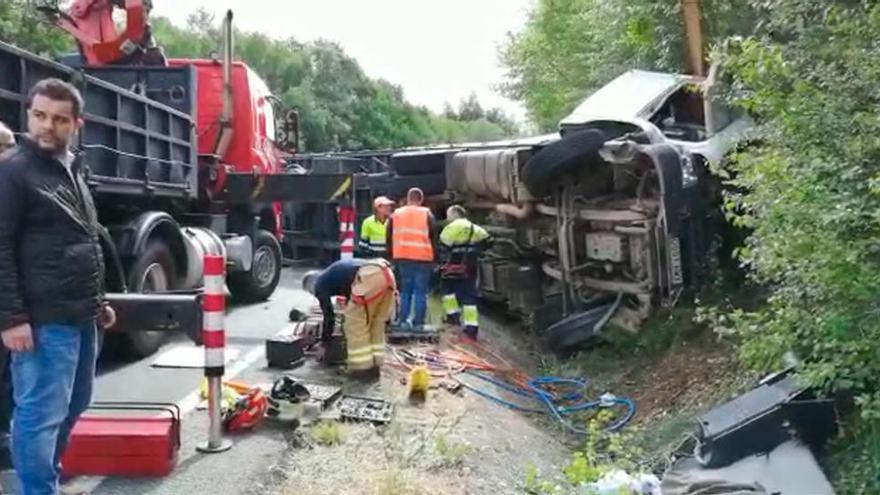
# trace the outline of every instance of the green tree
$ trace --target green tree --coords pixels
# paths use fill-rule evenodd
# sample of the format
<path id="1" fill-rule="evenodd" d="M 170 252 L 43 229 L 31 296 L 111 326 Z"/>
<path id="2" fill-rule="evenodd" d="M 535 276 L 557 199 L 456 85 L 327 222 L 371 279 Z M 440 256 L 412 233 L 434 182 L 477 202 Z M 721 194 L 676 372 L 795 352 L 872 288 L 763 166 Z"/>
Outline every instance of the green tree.
<path id="1" fill-rule="evenodd" d="M 236 58 L 243 60 L 266 81 L 270 88 L 287 106 L 298 110 L 301 117 L 304 150 L 313 151 L 372 148 L 388 148 L 456 141 L 481 140 L 487 136 L 500 137 L 516 132 L 516 126 L 504 120 L 476 123 L 445 118 L 406 101 L 400 88 L 386 81 L 369 78 L 354 59 L 349 56 L 336 44 L 326 41 L 303 44 L 292 38 L 279 40 L 254 32 L 237 31 L 235 32 Z M 76 47 L 70 36 L 46 23 L 30 3 L 23 0 L 0 1 L 0 39 L 48 56 L 73 51 Z M 174 25 L 165 18 L 155 17 L 152 22 L 155 37 L 168 56 L 175 58 L 211 58 L 220 56 L 222 45 L 219 19 L 205 9 L 199 9 L 190 15 L 185 28 Z M 478 101 L 474 100 L 475 105 L 483 110 Z"/>
<path id="2" fill-rule="evenodd" d="M 743 339 L 742 355 L 758 369 L 778 368 L 783 353 L 794 351 L 801 361 L 799 372 L 809 383 L 825 391 L 854 394 L 861 419 L 840 444 L 835 479 L 837 494 L 880 493 L 880 324 L 880 242 L 880 121 L 877 117 L 880 95 L 876 89 L 880 67 L 876 41 L 880 35 L 880 6 L 870 1 L 751 0 L 752 7 L 763 10 L 758 32 L 743 39 L 733 39 L 719 47 L 719 57 L 734 83 L 732 98 L 757 118 L 756 143 L 734 157 L 728 207 L 733 221 L 752 230 L 738 255 L 753 279 L 771 293 L 764 304 L 753 310 L 736 309 L 728 320 Z"/>
<path id="3" fill-rule="evenodd" d="M 459 120 L 468 121 L 473 121 L 485 118 L 486 113 L 479 101 L 479 99 L 474 91 L 468 97 L 460 102 L 457 116 Z"/>
<path id="4" fill-rule="evenodd" d="M 50 24 L 46 17 L 34 9 L 33 2 L 25 0 L 2 0 L 0 4 L 0 40 L 39 54 L 52 56 L 77 50 L 71 37 L 59 29 Z"/>
<path id="5" fill-rule="evenodd" d="M 774 0 L 772 4 L 759 34 L 729 43 L 723 52 L 725 65 L 734 77 L 737 102 L 760 119 L 760 143 L 737 156 L 732 183 L 742 192 L 729 196 L 734 221 L 754 229 L 740 255 L 757 281 L 773 289 L 773 295 L 759 311 L 740 315 L 740 327 L 747 339 L 746 356 L 757 365 L 773 366 L 784 352 L 794 349 L 804 360 L 803 372 L 813 383 L 829 390 L 858 391 L 862 414 L 867 418 L 880 418 L 880 322 L 877 303 L 880 298 L 880 184 L 880 124 L 875 113 L 880 101 L 876 87 L 880 66 L 875 44 L 880 32 L 880 7 L 867 2 L 838 1 L 819 4 L 800 0 Z"/>
<path id="6" fill-rule="evenodd" d="M 679 0 L 539 0 L 530 12 L 524 30 L 511 35 L 501 50 L 501 58 L 507 69 L 507 79 L 500 87 L 506 95 L 524 103 L 531 119 L 542 129 L 553 129 L 561 118 L 575 107 L 582 99 L 626 70 L 635 68 L 663 71 L 682 71 L 685 65 L 685 44 Z M 757 7 L 743 0 L 703 0 L 701 4 L 704 13 L 706 37 L 713 43 L 724 39 L 733 34 L 749 34 L 757 16 Z"/>

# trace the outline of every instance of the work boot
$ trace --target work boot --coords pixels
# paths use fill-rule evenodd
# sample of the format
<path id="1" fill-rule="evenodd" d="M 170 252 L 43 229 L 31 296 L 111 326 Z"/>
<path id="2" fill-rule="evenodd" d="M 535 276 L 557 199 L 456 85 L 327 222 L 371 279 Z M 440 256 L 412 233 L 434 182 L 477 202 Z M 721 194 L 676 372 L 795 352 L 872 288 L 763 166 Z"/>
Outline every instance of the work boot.
<path id="1" fill-rule="evenodd" d="M 381 373 L 380 369 L 375 367 L 367 370 L 361 370 L 353 371 L 349 372 L 350 378 L 358 382 L 365 383 L 371 383 L 377 381 L 381 378 Z"/>
<path id="2" fill-rule="evenodd" d="M 452 314 L 447 314 L 444 319 L 444 322 L 448 325 L 457 327 L 461 325 L 460 313 L 456 313 Z"/>
<path id="3" fill-rule="evenodd" d="M 467 340 L 472 341 L 478 341 L 478 328 L 473 326 L 466 326 L 462 331 L 462 337 Z"/>

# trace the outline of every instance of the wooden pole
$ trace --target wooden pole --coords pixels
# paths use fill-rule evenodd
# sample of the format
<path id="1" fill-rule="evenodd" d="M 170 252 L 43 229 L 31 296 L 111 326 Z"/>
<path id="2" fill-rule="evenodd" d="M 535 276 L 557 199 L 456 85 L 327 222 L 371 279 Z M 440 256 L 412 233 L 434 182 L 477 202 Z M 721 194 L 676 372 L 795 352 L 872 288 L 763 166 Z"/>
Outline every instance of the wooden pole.
<path id="1" fill-rule="evenodd" d="M 687 39 L 689 63 L 692 74 L 701 77 L 705 75 L 704 65 L 703 38 L 701 20 L 702 18 L 699 0 L 681 0 L 682 13 L 684 18 L 686 39 Z"/>

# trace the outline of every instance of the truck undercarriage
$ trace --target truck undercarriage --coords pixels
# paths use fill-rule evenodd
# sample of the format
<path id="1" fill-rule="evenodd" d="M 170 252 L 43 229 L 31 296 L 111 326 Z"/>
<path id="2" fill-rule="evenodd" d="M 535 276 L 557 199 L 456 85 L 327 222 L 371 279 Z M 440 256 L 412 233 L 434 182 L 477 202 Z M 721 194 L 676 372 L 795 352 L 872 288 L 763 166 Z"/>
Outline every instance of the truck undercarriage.
<path id="1" fill-rule="evenodd" d="M 548 348 L 565 354 L 593 338 L 609 322 L 635 331 L 659 306 L 673 306 L 687 289 L 697 284 L 716 237 L 725 226 L 720 208 L 719 181 L 707 170 L 709 161 L 719 161 L 744 135 L 751 122 L 724 109 L 715 96 L 714 71 L 707 79 L 630 70 L 595 93 L 560 123 L 560 133 L 508 141 L 441 146 L 395 151 L 343 153 L 295 157 L 296 164 L 314 172 L 328 167 L 345 169 L 370 185 L 370 197 L 385 195 L 400 200 L 410 186 L 424 189 L 439 216 L 448 204 L 462 204 L 473 219 L 492 233 L 496 243 L 480 258 L 479 285 L 483 299 L 503 305 L 507 312 L 521 317 L 542 335 Z M 368 201 L 358 201 L 361 218 L 369 214 Z"/>

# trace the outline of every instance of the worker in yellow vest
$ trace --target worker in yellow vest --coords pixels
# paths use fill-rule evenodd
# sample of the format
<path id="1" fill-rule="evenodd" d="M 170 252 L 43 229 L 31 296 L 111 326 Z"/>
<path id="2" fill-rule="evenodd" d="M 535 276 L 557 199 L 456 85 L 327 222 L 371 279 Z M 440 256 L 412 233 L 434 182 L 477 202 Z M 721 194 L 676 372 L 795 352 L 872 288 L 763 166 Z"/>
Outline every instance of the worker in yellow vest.
<path id="1" fill-rule="evenodd" d="M 390 255 L 400 273 L 400 310 L 397 325 L 401 327 L 410 327 L 417 330 L 424 329 L 427 310 L 427 299 L 429 286 L 434 267 L 435 257 L 435 237 L 434 218 L 429 209 L 423 206 L 424 194 L 420 188 L 411 188 L 407 194 L 406 205 L 395 210 L 386 226 L 388 243 L 391 248 Z M 414 312 L 412 320 L 409 319 L 411 308 Z"/>
<path id="2" fill-rule="evenodd" d="M 386 257 L 387 253 L 387 239 L 386 224 L 391 214 L 394 202 L 385 196 L 379 196 L 373 200 L 373 208 L 374 214 L 368 217 L 362 222 L 358 247 L 359 249 L 359 256 L 365 258 L 379 258 Z"/>
<path id="3" fill-rule="evenodd" d="M 485 229 L 467 219 L 467 212 L 461 205 L 452 205 L 447 210 L 447 218 L 449 222 L 444 228 L 440 235 L 441 262 L 440 271 L 443 283 L 443 302 L 447 323 L 462 327 L 465 336 L 476 340 L 479 326 L 479 319 L 477 303 L 479 294 L 477 285 L 478 259 L 480 252 L 491 245 L 491 236 Z"/>

